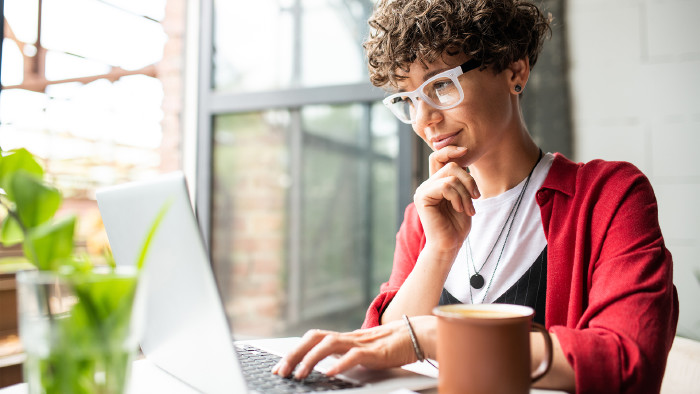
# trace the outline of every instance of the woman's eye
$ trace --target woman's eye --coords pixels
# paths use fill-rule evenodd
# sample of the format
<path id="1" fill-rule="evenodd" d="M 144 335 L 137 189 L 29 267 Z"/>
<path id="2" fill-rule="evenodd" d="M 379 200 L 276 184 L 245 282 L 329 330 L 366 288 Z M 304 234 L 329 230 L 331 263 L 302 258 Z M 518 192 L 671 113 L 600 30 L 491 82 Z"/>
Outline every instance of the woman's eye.
<path id="1" fill-rule="evenodd" d="M 450 89 L 452 85 L 452 82 L 450 81 L 437 81 L 433 86 L 433 87 L 436 91 L 440 91 Z"/>

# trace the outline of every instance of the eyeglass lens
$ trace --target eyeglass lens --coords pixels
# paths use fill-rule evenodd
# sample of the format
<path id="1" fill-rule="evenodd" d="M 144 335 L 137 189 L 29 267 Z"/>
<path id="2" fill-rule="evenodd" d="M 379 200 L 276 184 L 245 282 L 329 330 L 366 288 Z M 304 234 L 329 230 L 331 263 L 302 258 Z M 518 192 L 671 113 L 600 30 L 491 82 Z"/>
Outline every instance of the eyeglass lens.
<path id="1" fill-rule="evenodd" d="M 460 92 L 453 80 L 448 77 L 442 77 L 435 80 L 423 87 L 422 92 L 428 104 L 437 109 L 442 109 L 455 104 L 460 100 Z M 415 119 L 415 106 L 411 97 L 407 96 L 398 97 L 391 101 L 390 108 L 395 115 L 401 120 L 407 122 Z"/>

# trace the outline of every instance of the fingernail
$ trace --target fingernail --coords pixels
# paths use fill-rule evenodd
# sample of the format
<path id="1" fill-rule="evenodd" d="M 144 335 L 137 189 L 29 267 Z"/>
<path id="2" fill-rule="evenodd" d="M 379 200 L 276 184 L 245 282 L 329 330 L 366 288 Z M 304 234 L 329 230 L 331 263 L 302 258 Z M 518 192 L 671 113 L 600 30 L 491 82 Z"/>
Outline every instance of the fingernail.
<path id="1" fill-rule="evenodd" d="M 277 371 L 278 375 L 285 377 L 289 375 L 291 371 L 290 372 L 289 367 L 287 363 L 283 360 L 281 360 L 277 365 Z"/>
<path id="2" fill-rule="evenodd" d="M 458 146 L 456 150 L 459 151 L 464 151 L 468 149 L 466 147 L 462 147 L 460 146 L 459 148 Z"/>
<path id="3" fill-rule="evenodd" d="M 477 198 L 477 199 L 481 197 L 481 195 L 478 189 L 476 189 L 474 190 L 475 198 Z"/>
<path id="4" fill-rule="evenodd" d="M 305 364 L 301 363 L 300 363 L 297 368 L 296 372 L 295 373 L 295 378 L 299 380 L 301 380 L 305 378 L 309 373 L 308 368 Z"/>
<path id="5" fill-rule="evenodd" d="M 280 362 L 279 362 L 273 366 L 271 370 L 272 373 L 275 374 L 276 374 L 278 369 L 279 369 L 280 365 Z"/>
<path id="6" fill-rule="evenodd" d="M 470 208 L 470 212 L 471 216 L 474 216 L 476 212 L 475 213 L 475 208 L 473 206 Z"/>

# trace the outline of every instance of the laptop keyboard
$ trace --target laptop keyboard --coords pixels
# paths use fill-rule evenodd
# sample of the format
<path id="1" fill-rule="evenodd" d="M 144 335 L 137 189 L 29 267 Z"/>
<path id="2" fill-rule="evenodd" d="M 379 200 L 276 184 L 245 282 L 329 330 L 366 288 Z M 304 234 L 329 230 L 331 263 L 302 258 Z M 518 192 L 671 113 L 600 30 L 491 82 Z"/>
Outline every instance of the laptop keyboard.
<path id="1" fill-rule="evenodd" d="M 236 345 L 236 349 L 242 367 L 243 373 L 249 389 L 265 393 L 277 394 L 278 393 L 303 393 L 308 392 L 337 390 L 360 387 L 360 385 L 349 382 L 333 377 L 325 375 L 317 371 L 312 371 L 306 379 L 300 381 L 292 378 L 284 378 L 270 372 L 273 366 L 282 358 L 255 347 L 248 345 Z"/>

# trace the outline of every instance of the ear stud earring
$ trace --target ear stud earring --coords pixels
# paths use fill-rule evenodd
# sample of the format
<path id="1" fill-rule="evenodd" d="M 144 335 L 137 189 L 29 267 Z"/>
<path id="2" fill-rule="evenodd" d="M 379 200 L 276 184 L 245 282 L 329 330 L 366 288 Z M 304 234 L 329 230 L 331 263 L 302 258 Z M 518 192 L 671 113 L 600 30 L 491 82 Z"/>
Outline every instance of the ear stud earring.
<path id="1" fill-rule="evenodd" d="M 518 84 L 516 84 L 514 88 L 514 90 L 517 92 L 515 93 L 520 93 L 522 90 L 522 86 Z"/>

